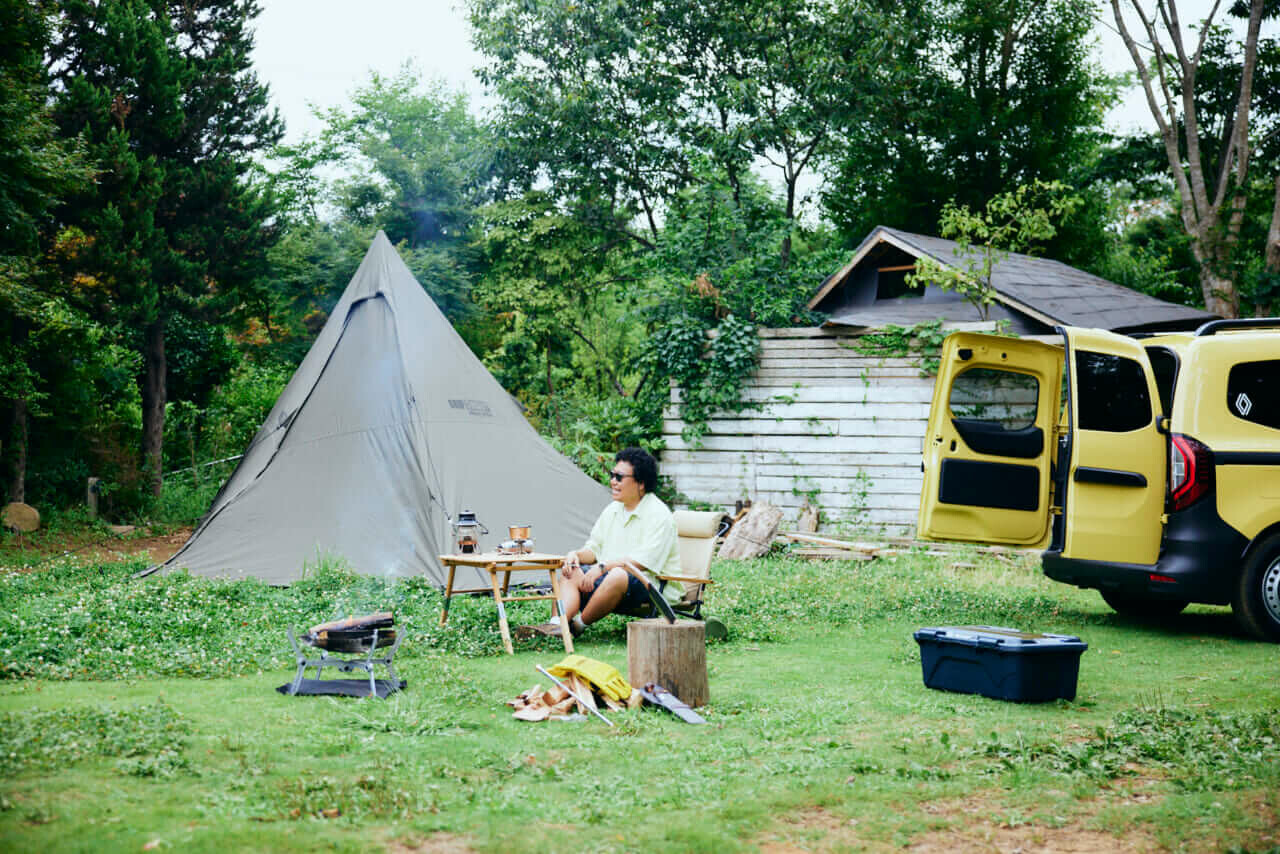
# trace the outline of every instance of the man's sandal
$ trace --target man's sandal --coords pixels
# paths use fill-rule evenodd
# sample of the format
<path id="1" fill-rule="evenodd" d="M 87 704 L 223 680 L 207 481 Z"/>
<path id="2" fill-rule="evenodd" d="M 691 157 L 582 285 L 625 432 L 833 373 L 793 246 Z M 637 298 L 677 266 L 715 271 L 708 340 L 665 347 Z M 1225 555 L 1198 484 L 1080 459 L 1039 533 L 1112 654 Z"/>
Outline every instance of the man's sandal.
<path id="1" fill-rule="evenodd" d="M 527 640 L 540 636 L 553 637 L 560 638 L 560 625 L 551 623 L 545 623 L 534 625 L 521 625 L 516 627 L 515 632 L 515 637 L 520 640 Z"/>

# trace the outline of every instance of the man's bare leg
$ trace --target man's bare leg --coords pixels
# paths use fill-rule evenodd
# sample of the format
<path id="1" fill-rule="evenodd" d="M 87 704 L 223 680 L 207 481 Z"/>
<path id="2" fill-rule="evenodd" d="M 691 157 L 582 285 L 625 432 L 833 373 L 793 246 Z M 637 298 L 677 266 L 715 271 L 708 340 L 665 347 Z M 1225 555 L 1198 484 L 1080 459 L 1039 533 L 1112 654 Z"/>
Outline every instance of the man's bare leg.
<path id="1" fill-rule="evenodd" d="M 591 624 L 613 612 L 626 594 L 628 583 L 628 573 L 623 569 L 616 567 L 609 571 L 604 580 L 594 591 L 582 612 L 582 619 L 585 624 Z"/>

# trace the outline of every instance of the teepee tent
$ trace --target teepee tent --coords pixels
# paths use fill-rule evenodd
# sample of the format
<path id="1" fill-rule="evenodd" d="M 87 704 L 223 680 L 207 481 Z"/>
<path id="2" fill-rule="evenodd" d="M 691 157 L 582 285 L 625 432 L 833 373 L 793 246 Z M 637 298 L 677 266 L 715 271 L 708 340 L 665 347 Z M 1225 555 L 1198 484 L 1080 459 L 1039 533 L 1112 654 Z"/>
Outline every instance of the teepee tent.
<path id="1" fill-rule="evenodd" d="M 380 231 L 329 319 L 198 528 L 179 552 L 152 571 L 185 568 L 194 574 L 227 578 L 254 577 L 279 586 L 300 579 L 306 565 L 327 554 L 344 559 L 360 573 L 393 577 L 425 574 L 442 586 L 446 575 L 436 555 L 454 551 L 450 520 L 467 508 L 494 532 L 484 546 L 506 539 L 506 525 L 529 524 L 539 552 L 562 553 L 581 544 L 610 493 L 551 447 L 530 426 L 517 405 L 468 348 L 410 272 L 384 234 Z M 481 581 L 476 571 L 460 572 L 455 586 L 472 586 Z"/>

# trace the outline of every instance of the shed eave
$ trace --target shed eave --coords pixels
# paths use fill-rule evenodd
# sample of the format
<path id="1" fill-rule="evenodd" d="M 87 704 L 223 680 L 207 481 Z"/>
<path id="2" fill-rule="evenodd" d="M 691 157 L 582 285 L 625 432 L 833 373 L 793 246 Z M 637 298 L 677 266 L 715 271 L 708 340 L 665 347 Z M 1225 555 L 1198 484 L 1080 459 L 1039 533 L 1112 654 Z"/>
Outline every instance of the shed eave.
<path id="1" fill-rule="evenodd" d="M 858 248 L 851 259 L 834 275 L 829 278 L 807 305 L 807 310 L 813 310 L 830 292 L 843 283 L 852 269 L 866 257 L 869 252 L 881 243 L 887 243 L 917 258 L 926 253 L 902 240 L 882 226 L 877 226 Z"/>

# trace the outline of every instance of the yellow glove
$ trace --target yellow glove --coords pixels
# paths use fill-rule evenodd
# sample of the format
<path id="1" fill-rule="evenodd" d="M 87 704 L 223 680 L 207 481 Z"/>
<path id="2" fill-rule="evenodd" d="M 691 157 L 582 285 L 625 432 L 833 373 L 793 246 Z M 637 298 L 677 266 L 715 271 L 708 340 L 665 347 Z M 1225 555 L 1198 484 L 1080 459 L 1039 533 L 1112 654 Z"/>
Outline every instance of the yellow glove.
<path id="1" fill-rule="evenodd" d="M 631 686 L 621 675 L 617 669 L 603 662 L 580 655 L 570 655 L 549 669 L 549 672 L 558 677 L 564 677 L 572 673 L 588 681 L 602 694 L 616 701 L 625 702 L 633 692 Z"/>

